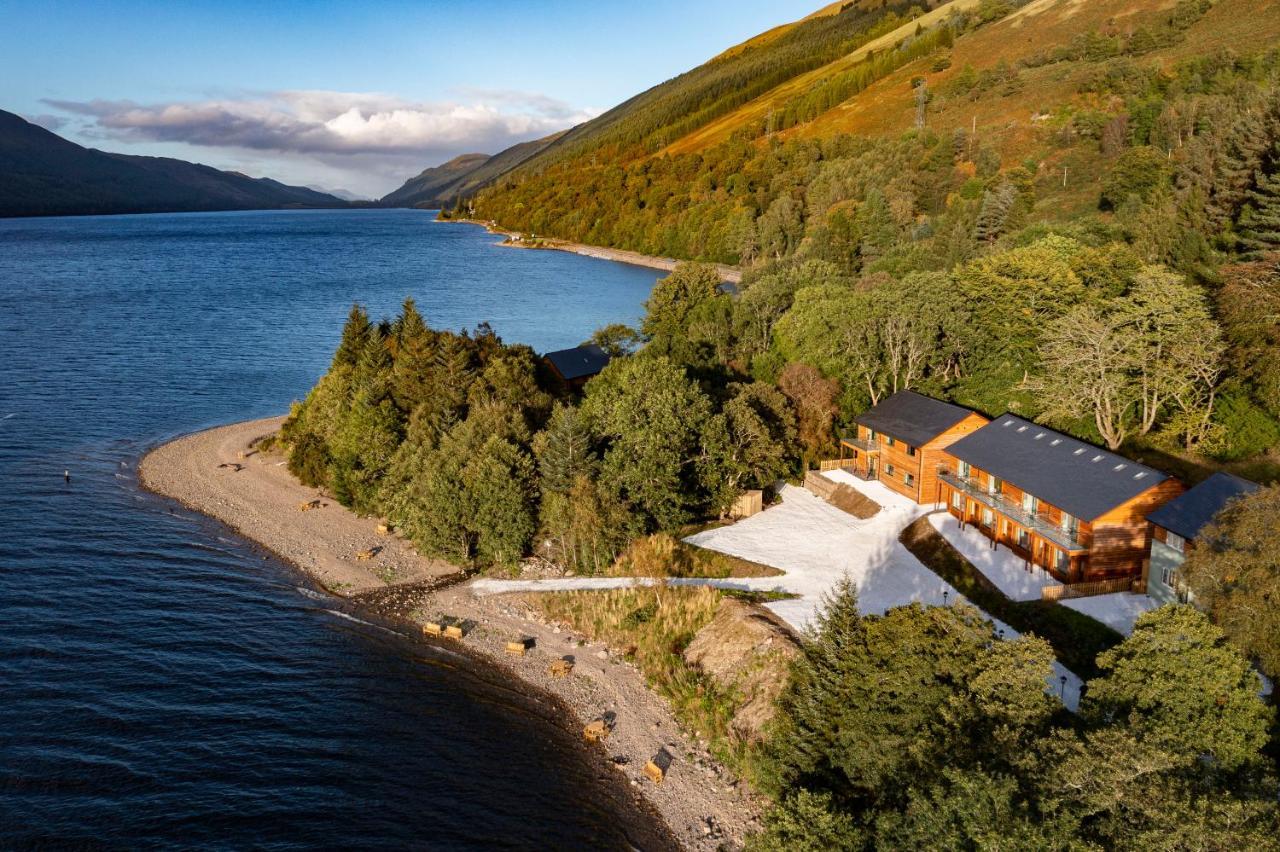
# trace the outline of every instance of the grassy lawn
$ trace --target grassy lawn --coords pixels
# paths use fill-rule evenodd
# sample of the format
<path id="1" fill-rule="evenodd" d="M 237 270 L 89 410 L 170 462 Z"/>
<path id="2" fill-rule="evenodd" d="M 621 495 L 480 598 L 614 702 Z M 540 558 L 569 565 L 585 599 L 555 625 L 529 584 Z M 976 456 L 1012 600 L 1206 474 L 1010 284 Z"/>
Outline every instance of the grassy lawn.
<path id="1" fill-rule="evenodd" d="M 1121 634 L 1089 617 L 1053 602 L 1043 601 L 1019 602 L 1011 600 L 957 552 L 931 525 L 925 516 L 903 531 L 901 541 L 921 562 L 949 583 L 977 606 L 1021 633 L 1033 633 L 1045 639 L 1053 646 L 1057 658 L 1069 669 L 1087 680 L 1097 675 L 1096 655 L 1122 641 Z"/>

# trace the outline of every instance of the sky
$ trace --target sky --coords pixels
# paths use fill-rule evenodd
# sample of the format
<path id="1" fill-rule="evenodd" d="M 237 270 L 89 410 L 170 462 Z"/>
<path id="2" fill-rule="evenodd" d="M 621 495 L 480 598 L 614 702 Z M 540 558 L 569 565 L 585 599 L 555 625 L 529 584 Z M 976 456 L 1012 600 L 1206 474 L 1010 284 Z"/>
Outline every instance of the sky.
<path id="1" fill-rule="evenodd" d="M 163 2 L 8 0 L 0 3 L 0 106 L 80 144 L 116 152 L 175 157 L 296 184 L 348 190 L 364 197 L 379 197 L 423 169 L 462 153 L 489 153 L 572 126 L 773 26 L 802 17 L 822 5 L 822 0 L 513 0 L 338 3 L 319 0 L 170 0 Z"/>

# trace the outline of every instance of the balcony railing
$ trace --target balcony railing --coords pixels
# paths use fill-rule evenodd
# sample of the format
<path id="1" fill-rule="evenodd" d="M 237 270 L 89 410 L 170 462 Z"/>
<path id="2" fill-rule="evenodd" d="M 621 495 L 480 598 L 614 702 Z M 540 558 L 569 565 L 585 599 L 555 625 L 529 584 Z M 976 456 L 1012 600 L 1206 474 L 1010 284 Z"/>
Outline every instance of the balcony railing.
<path id="1" fill-rule="evenodd" d="M 847 437 L 841 439 L 841 444 L 847 447 L 859 450 L 868 453 L 874 453 L 879 452 L 880 447 L 877 443 L 858 438 L 853 438 Z"/>
<path id="2" fill-rule="evenodd" d="M 1042 515 L 1028 512 L 1019 504 L 1000 494 L 993 494 L 974 481 L 942 469 L 939 473 L 939 479 L 976 501 L 1069 553 L 1086 551 L 1087 547 L 1069 532 Z"/>

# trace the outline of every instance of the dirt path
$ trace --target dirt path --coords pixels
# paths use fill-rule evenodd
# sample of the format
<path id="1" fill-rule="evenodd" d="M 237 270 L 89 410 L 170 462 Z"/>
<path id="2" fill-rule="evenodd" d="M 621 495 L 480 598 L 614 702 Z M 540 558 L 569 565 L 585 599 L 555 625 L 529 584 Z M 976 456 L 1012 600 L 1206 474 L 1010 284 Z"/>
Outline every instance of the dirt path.
<path id="1" fill-rule="evenodd" d="M 225 426 L 175 440 L 146 455 L 139 469 L 142 482 L 149 489 L 220 520 L 295 565 L 359 609 L 417 634 L 424 622 L 448 616 L 468 622 L 467 635 L 456 645 L 507 671 L 531 688 L 549 695 L 565 709 L 565 725 L 577 729 L 609 713 L 615 727 L 607 740 L 593 748 L 602 774 L 619 773 L 641 802 L 638 819 L 655 810 L 682 848 L 704 850 L 741 848 L 746 834 L 756 827 L 765 803 L 715 762 L 702 744 L 681 732 L 667 703 L 648 688 L 641 674 L 612 649 L 588 643 L 561 625 L 545 623 L 519 595 L 475 595 L 468 584 L 445 584 L 460 577 L 457 567 L 418 555 L 406 540 L 377 533 L 377 519 L 362 518 L 294 480 L 278 455 L 254 452 L 253 441 L 278 429 L 283 417 Z M 659 786 L 644 776 L 643 766 L 662 748 L 675 758 L 664 781 Z M 571 657 L 575 665 L 570 677 L 555 678 L 548 671 L 553 660 Z M 506 643 L 525 638 L 533 640 L 524 657 L 507 654 Z M 381 547 L 372 560 L 357 559 L 358 552 Z M 318 499 L 322 507 L 303 512 L 298 505 Z M 423 642 L 451 642 L 424 636 Z"/>

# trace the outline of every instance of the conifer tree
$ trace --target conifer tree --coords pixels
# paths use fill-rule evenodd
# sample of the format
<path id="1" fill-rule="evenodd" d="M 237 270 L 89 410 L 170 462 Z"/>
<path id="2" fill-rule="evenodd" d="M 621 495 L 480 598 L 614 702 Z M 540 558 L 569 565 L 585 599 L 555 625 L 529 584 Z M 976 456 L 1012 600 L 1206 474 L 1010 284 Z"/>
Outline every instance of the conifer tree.
<path id="1" fill-rule="evenodd" d="M 401 410 L 408 413 L 425 401 L 431 392 L 435 354 L 434 349 L 435 335 L 429 328 L 419 312 L 413 299 L 408 297 L 404 302 L 401 315 L 395 329 L 394 386 L 395 399 Z"/>
<path id="2" fill-rule="evenodd" d="M 1253 254 L 1261 254 L 1266 252 L 1280 250 L 1280 144 L 1277 148 L 1277 167 L 1270 175 L 1260 171 L 1257 175 L 1255 185 L 1247 194 L 1247 203 L 1241 213 L 1238 223 L 1241 244 Z"/>
<path id="3" fill-rule="evenodd" d="M 359 303 L 353 304 L 344 327 L 340 343 L 335 353 L 332 367 L 355 366 L 373 329 L 367 313 Z"/>
<path id="4" fill-rule="evenodd" d="M 546 493 L 567 494 L 573 487 L 576 480 L 581 476 L 590 474 L 595 468 L 597 461 L 590 447 L 590 435 L 577 409 L 570 405 L 557 403 L 548 421 L 545 429 L 536 436 L 534 444 L 542 490 Z"/>

